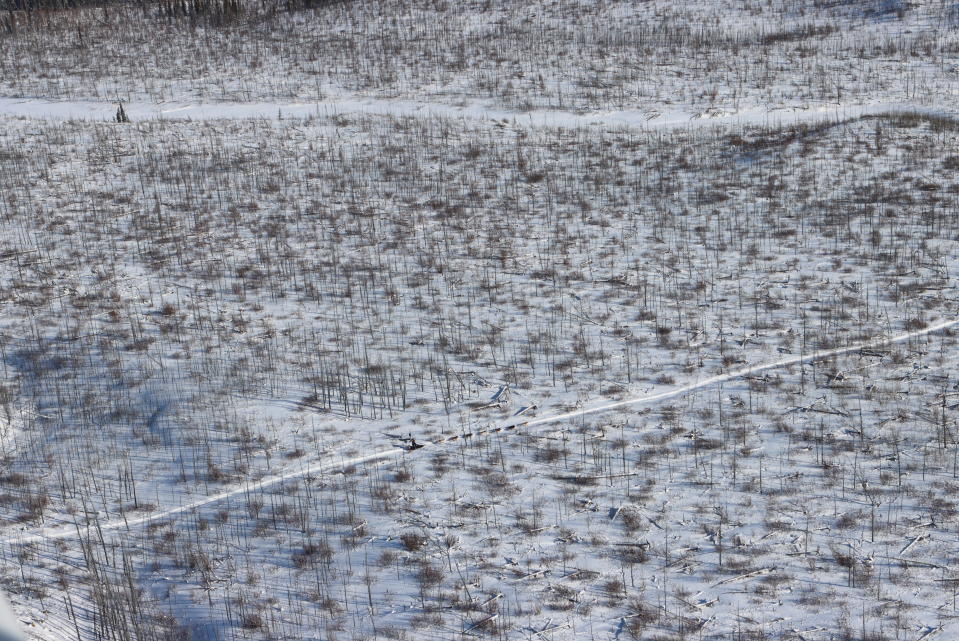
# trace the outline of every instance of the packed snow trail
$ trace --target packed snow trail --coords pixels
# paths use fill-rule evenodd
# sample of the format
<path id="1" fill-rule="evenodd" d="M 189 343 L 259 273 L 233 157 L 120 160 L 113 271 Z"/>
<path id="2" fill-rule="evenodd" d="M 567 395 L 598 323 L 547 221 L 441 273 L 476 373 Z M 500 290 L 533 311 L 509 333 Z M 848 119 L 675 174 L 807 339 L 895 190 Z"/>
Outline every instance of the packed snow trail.
<path id="1" fill-rule="evenodd" d="M 634 109 L 577 113 L 555 110 L 520 112 L 506 110 L 480 102 L 462 106 L 427 101 L 368 98 L 344 95 L 336 95 L 318 102 L 253 102 L 247 103 L 123 102 L 124 112 L 132 122 L 158 120 L 282 119 L 353 114 L 436 117 L 455 119 L 510 122 L 518 126 L 582 127 L 591 125 L 618 126 L 658 129 L 705 127 L 720 125 L 754 125 L 777 127 L 803 122 L 827 122 L 897 111 L 919 112 L 934 115 L 949 115 L 948 112 L 916 104 L 886 101 L 867 104 L 824 104 L 796 106 L 773 109 L 756 106 L 735 111 L 691 112 L 680 109 L 664 112 L 651 109 Z M 0 116 L 47 120 L 116 121 L 117 103 L 98 101 L 58 101 L 36 98 L 20 98 L 0 97 Z"/>
<path id="2" fill-rule="evenodd" d="M 575 410 L 452 436 L 436 441 L 421 441 L 422 448 L 426 448 L 479 436 L 561 421 L 635 405 L 650 404 L 738 378 L 772 369 L 818 361 L 865 349 L 875 349 L 944 330 L 959 324 L 959 318 L 941 322 L 888 338 L 866 341 L 842 347 L 802 354 L 743 368 L 659 393 Z M 397 447 L 364 455 L 332 461 L 320 462 L 306 467 L 267 477 L 219 492 L 180 506 L 131 518 L 127 517 L 106 523 L 89 522 L 80 528 L 104 531 L 127 529 L 175 516 L 240 494 L 269 487 L 294 478 L 299 478 L 315 474 L 340 471 L 362 464 L 393 458 L 406 451 Z M 77 527 L 74 523 L 62 522 L 53 526 L 8 537 L 1 542 L 8 544 L 21 544 L 77 536 Z"/>
<path id="3" fill-rule="evenodd" d="M 909 332 L 887 339 L 868 341 L 844 347 L 817 351 L 807 355 L 790 356 L 782 359 L 736 370 L 664 392 L 644 397 L 625 400 L 527 421 L 523 425 L 530 426 L 578 417 L 598 412 L 602 412 L 637 404 L 645 404 L 678 396 L 694 390 L 714 385 L 745 376 L 768 370 L 796 364 L 818 361 L 856 351 L 875 348 L 906 341 L 912 338 L 937 332 L 959 324 L 959 319 L 934 324 L 922 329 Z"/>

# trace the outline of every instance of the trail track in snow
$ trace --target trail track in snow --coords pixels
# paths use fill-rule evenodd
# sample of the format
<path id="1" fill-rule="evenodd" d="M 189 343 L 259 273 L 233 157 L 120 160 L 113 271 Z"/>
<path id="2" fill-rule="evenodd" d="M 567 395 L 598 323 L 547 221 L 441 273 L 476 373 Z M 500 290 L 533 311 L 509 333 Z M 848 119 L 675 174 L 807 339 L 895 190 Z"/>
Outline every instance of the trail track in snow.
<path id="1" fill-rule="evenodd" d="M 368 98 L 339 95 L 316 102 L 254 102 L 246 103 L 134 102 L 124 103 L 125 112 L 132 122 L 159 120 L 282 119 L 298 119 L 353 114 L 435 117 L 453 119 L 508 122 L 518 126 L 549 126 L 574 128 L 592 125 L 605 126 L 626 126 L 651 129 L 696 128 L 723 125 L 754 125 L 775 127 L 804 122 L 825 122 L 898 111 L 922 112 L 932 115 L 949 115 L 944 111 L 916 104 L 886 101 L 867 104 L 820 104 L 772 109 L 753 107 L 731 112 L 716 110 L 698 113 L 676 110 L 663 113 L 654 109 L 635 109 L 578 113 L 553 110 L 523 112 L 503 110 L 480 102 L 459 106 L 427 101 Z M 101 101 L 57 101 L 42 99 L 0 97 L 0 117 L 14 117 L 43 120 L 60 120 L 115 121 L 118 103 Z"/>
<path id="2" fill-rule="evenodd" d="M 935 324 L 888 338 L 862 342 L 842 347 L 796 355 L 735 370 L 659 393 L 579 409 L 572 411 L 502 425 L 468 433 L 454 435 L 438 441 L 422 441 L 423 451 L 446 444 L 483 435 L 506 432 L 595 414 L 635 405 L 647 405 L 753 374 L 790 365 L 810 363 L 862 350 L 880 348 L 944 330 L 959 324 L 959 318 Z M 121 519 L 103 523 L 92 521 L 80 526 L 80 530 L 93 531 L 124 530 L 175 516 L 247 492 L 269 487 L 291 479 L 322 473 L 335 473 L 361 464 L 395 458 L 407 452 L 402 449 L 392 448 L 354 457 L 323 461 L 275 475 L 267 476 L 179 506 L 143 515 L 128 515 Z M 76 536 L 79 529 L 74 523 L 63 523 L 31 531 L 22 531 L 1 541 L 6 544 L 23 544 Z"/>

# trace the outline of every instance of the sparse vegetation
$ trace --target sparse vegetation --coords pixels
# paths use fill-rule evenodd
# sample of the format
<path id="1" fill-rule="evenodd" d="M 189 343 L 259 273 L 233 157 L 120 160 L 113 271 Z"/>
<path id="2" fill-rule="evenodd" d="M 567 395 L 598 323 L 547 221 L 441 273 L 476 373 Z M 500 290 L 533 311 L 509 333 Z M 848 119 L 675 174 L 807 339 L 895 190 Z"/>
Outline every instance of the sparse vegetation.
<path id="1" fill-rule="evenodd" d="M 101 119 L 4 117 L 0 145 L 0 530 L 2 587 L 42 634 L 54 638 L 389 639 L 518 638 L 749 639 L 898 639 L 954 635 L 959 570 L 949 545 L 959 524 L 953 278 L 959 241 L 956 121 L 950 92 L 959 48 L 947 5 L 879 2 L 743 5 L 638 3 L 358 2 L 228 2 L 154 3 L 16 2 L 0 16 L 0 94 L 108 106 Z M 864 100 L 910 103 L 911 107 L 814 114 L 815 107 Z M 153 119 L 143 113 L 196 101 L 239 103 L 182 107 L 196 119 Z M 778 124 L 765 113 L 778 107 L 796 108 Z M 680 113 L 687 126 L 666 127 Z"/>

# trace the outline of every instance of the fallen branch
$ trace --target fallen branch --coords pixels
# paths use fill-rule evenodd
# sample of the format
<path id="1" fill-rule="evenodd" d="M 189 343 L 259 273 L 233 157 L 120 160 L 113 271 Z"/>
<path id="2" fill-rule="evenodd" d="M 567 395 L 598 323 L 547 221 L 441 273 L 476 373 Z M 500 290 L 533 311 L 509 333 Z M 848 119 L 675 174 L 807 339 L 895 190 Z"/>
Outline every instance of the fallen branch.
<path id="1" fill-rule="evenodd" d="M 773 571 L 774 567 L 770 567 L 766 568 L 762 568 L 758 570 L 726 579 L 714 584 L 712 587 L 716 587 L 730 583 L 748 579 L 767 574 Z"/>
<path id="2" fill-rule="evenodd" d="M 920 534 L 913 538 L 911 542 L 901 549 L 899 553 L 900 556 L 904 554 L 914 545 L 918 542 L 928 537 L 928 533 L 920 533 Z"/>

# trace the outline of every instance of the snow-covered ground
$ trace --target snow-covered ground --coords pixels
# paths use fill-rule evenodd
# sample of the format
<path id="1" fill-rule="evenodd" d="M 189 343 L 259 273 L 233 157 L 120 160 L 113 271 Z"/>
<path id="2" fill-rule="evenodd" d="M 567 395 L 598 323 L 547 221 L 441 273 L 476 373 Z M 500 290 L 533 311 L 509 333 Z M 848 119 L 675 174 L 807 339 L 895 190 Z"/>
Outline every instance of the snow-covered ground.
<path id="1" fill-rule="evenodd" d="M 399 442 L 380 450 L 356 456 L 345 457 L 334 452 L 324 452 L 321 461 L 260 478 L 201 498 L 191 502 L 133 517 L 124 516 L 111 522 L 96 522 L 97 531 L 127 529 L 166 520 L 239 495 L 254 492 L 295 479 L 336 471 L 340 472 L 357 466 L 400 457 L 427 447 L 440 447 L 456 441 L 507 433 L 516 430 L 527 431 L 531 428 L 551 423 L 571 423 L 583 417 L 604 413 L 638 405 L 651 405 L 699 390 L 772 370 L 799 364 L 816 363 L 855 352 L 874 351 L 898 343 L 941 332 L 959 324 L 958 319 L 941 322 L 916 330 L 881 339 L 757 364 L 650 395 L 643 395 L 618 401 L 596 404 L 566 412 L 529 419 L 513 417 L 500 424 L 491 424 L 473 431 L 454 434 L 432 442 L 420 440 L 414 450 L 401 435 L 396 437 Z M 76 536 L 76 530 L 68 527 L 74 523 L 58 523 L 47 527 L 18 532 L 3 543 L 20 545 Z M 429 456 L 429 451 L 417 455 Z"/>
<path id="2" fill-rule="evenodd" d="M 733 111 L 715 110 L 692 112 L 679 109 L 667 112 L 632 109 L 578 113 L 550 110 L 523 112 L 509 111 L 479 103 L 454 106 L 438 102 L 340 96 L 313 103 L 292 102 L 216 103 L 123 103 L 124 112 L 133 120 L 177 120 L 266 119 L 270 120 L 322 118 L 359 113 L 411 117 L 500 121 L 519 126 L 576 128 L 587 126 L 653 128 L 679 128 L 725 126 L 754 126 L 774 128 L 801 123 L 833 122 L 897 111 L 952 115 L 952 106 L 931 107 L 916 103 L 884 101 L 869 103 L 806 105 L 784 108 L 755 107 Z M 110 121 L 116 117 L 119 103 L 69 100 L 61 101 L 0 97 L 0 115 L 30 119 Z"/>
<path id="3" fill-rule="evenodd" d="M 945 5 L 865 2 L 830 6 L 617 3 L 584 13 L 582 3 L 357 3 L 215 23 L 196 17 L 158 18 L 117 8 L 13 15 L 0 38 L 0 302 L 0 583 L 33 638 L 364 639 L 930 639 L 956 636 L 957 442 L 956 342 L 959 197 L 953 17 Z M 130 122 L 115 122 L 119 97 Z"/>

